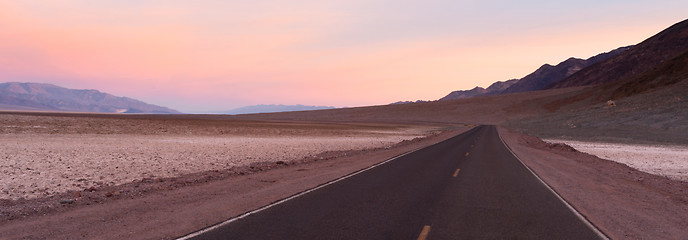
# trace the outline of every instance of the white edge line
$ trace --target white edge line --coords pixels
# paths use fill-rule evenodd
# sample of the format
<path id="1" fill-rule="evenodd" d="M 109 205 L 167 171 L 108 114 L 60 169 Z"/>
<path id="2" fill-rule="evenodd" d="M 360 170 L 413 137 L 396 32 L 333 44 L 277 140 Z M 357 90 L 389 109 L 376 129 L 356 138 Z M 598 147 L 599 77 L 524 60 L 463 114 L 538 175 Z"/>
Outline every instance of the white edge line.
<path id="1" fill-rule="evenodd" d="M 549 185 L 536 173 L 521 160 L 504 141 L 499 133 L 498 129 L 496 129 L 499 137 L 504 146 L 508 149 L 511 154 L 518 159 L 521 164 L 529 171 L 548 189 L 562 202 L 587 226 L 602 239 L 607 240 L 611 239 L 592 223 L 589 220 L 567 201 Z"/>
<path id="2" fill-rule="evenodd" d="M 205 233 L 216 229 L 251 215 L 262 211 L 285 202 L 301 196 L 327 186 L 343 180 L 353 176 L 389 162 L 425 148 L 430 146 L 426 146 L 418 149 L 407 152 L 371 166 L 357 171 L 325 183 L 315 187 L 295 194 L 283 199 L 262 207 L 245 213 L 233 218 L 226 220 L 222 222 L 198 231 L 189 234 L 180 238 L 177 238 L 177 240 L 185 240 L 193 238 Z"/>

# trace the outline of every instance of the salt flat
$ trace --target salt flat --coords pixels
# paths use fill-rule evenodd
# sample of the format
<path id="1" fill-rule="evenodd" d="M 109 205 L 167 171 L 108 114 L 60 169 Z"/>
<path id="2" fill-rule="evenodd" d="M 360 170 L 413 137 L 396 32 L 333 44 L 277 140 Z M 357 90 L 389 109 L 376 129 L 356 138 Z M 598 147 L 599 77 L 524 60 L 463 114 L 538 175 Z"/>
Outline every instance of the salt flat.
<path id="1" fill-rule="evenodd" d="M 0 130 L 0 172 L 4 179 L 0 183 L 0 199 L 36 198 L 73 190 L 80 190 L 107 185 L 116 185 L 146 178 L 174 177 L 203 171 L 218 170 L 260 162 L 295 161 L 330 151 L 341 151 L 383 148 L 402 141 L 424 136 L 433 132 L 432 128 L 393 125 L 365 124 L 344 125 L 339 124 L 303 123 L 298 124 L 290 123 L 231 121 L 171 121 L 167 119 L 119 119 L 84 117 L 55 117 L 12 115 L 1 115 L 0 120 L 3 124 Z"/>
<path id="2" fill-rule="evenodd" d="M 595 155 L 601 158 L 606 159 L 625 164 L 633 168 L 649 173 L 668 177 L 674 179 L 684 181 L 688 181 L 688 147 L 675 145 L 652 145 L 630 144 L 591 142 L 567 140 L 555 139 L 545 139 L 546 142 L 555 143 L 564 143 L 574 148 L 579 151 Z"/>

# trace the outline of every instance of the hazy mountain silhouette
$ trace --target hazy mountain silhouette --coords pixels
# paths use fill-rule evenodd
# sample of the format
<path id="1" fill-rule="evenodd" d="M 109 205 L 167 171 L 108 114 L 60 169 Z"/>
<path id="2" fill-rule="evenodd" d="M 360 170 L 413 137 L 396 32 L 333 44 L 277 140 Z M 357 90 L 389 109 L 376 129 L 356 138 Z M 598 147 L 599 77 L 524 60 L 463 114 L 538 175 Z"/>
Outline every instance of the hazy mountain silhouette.
<path id="1" fill-rule="evenodd" d="M 0 109 L 13 110 L 65 111 L 78 112 L 122 113 L 144 113 L 167 114 L 178 114 L 179 112 L 168 108 L 145 103 L 141 101 L 125 97 L 119 97 L 115 96 L 95 90 L 83 90 L 69 89 L 49 84 L 37 83 L 26 83 L 10 82 L 8 83 L 0 83 Z"/>
<path id="2" fill-rule="evenodd" d="M 299 105 L 301 104 L 295 105 L 284 105 L 280 104 L 278 105 L 273 104 L 269 105 L 255 105 L 238 108 L 221 113 L 226 114 L 242 114 L 265 113 L 280 112 L 303 111 L 318 110 L 327 109 L 332 109 L 335 107 L 329 106 L 313 106 Z"/>

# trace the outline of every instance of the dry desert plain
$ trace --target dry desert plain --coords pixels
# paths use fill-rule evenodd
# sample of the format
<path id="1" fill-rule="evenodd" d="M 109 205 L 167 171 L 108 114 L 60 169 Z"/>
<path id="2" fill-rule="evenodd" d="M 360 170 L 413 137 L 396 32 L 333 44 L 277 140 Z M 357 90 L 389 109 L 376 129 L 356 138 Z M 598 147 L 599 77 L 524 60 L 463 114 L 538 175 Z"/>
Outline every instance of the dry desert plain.
<path id="1" fill-rule="evenodd" d="M 436 143 L 465 131 L 475 124 L 508 124 L 500 128 L 500 134 L 513 152 L 570 203 L 612 238 L 651 239 L 682 239 L 688 236 L 688 183 L 640 171 L 622 164 L 579 152 L 567 145 L 548 143 L 510 127 L 518 124 L 511 122 L 538 116 L 548 111 L 540 103 L 545 100 L 573 94 L 580 89 L 572 88 L 496 97 L 492 96 L 463 100 L 306 112 L 236 116 L 206 115 L 139 115 L 0 112 L 2 150 L 3 198 L 0 202 L 0 238 L 117 239 L 173 239 L 383 161 L 397 155 Z"/>
<path id="2" fill-rule="evenodd" d="M 431 134 L 438 129 L 427 127 L 395 125 L 291 123 L 266 123 L 242 121 L 232 121 L 217 125 L 207 124 L 167 123 L 163 120 L 136 120 L 66 117 L 50 117 L 15 115 L 0 115 L 2 125 L 0 143 L 3 147 L 0 151 L 0 172 L 5 177 L 0 186 L 0 199 L 28 199 L 53 195 L 59 193 L 127 183 L 135 180 L 177 177 L 186 174 L 237 167 L 262 162 L 290 162 L 315 157 L 324 152 L 372 149 L 388 147 L 405 140 L 409 140 Z M 157 129 L 161 133 L 149 133 L 147 129 Z"/>

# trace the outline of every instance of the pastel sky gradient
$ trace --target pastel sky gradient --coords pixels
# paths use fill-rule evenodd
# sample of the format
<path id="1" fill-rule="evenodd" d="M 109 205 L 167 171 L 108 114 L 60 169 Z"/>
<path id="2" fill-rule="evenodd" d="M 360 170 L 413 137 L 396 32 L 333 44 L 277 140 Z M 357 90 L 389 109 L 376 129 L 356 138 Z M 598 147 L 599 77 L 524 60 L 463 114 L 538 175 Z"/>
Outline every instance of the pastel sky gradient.
<path id="1" fill-rule="evenodd" d="M 583 0 L 579 1 L 365 0 L 258 0 L 248 1 L 202 0 L 189 1 L 171 0 L 0 0 L 0 82 L 44 82 L 70 88 L 95 89 L 121 96 L 126 96 L 190 113 L 214 112 L 253 104 L 291 104 L 324 105 L 340 107 L 385 104 L 402 100 L 435 100 L 453 91 L 481 86 L 486 87 L 493 82 L 523 77 L 545 63 L 556 64 L 570 57 L 585 58 L 623 46 L 635 44 L 687 17 L 688 1 Z"/>

